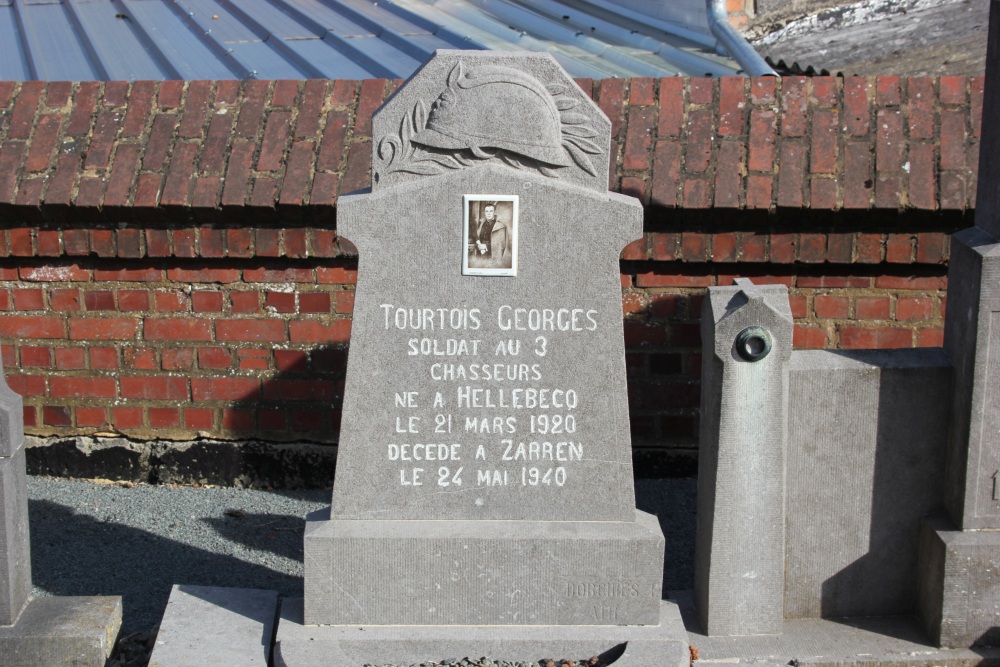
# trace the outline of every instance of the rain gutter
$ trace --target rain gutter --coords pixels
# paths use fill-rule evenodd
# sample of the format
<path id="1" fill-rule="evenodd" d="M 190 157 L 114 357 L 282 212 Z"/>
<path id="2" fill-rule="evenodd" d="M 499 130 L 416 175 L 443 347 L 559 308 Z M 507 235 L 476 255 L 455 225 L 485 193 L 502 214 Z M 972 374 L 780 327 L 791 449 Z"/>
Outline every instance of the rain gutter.
<path id="1" fill-rule="evenodd" d="M 748 76 L 779 76 L 752 47 L 732 26 L 729 21 L 725 5 L 726 0 L 706 0 L 706 5 L 709 28 L 717 40 L 720 50 L 734 59 Z"/>

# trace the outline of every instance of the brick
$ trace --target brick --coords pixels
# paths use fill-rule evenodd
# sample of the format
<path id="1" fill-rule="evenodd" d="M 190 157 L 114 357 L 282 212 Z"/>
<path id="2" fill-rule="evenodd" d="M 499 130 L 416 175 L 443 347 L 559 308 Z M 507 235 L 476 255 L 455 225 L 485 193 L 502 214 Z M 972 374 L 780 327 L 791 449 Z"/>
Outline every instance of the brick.
<path id="1" fill-rule="evenodd" d="M 338 313 L 345 314 L 349 314 L 353 312 L 355 295 L 354 291 L 339 291 L 334 294 L 335 308 Z"/>
<path id="2" fill-rule="evenodd" d="M 142 348 L 128 347 L 123 350 L 123 367 L 139 370 L 158 370 L 159 366 L 157 361 L 156 350 L 149 348 Z"/>
<path id="3" fill-rule="evenodd" d="M 277 370 L 286 372 L 307 371 L 308 363 L 309 356 L 307 352 L 299 350 L 278 350 L 274 350 L 275 366 Z"/>
<path id="4" fill-rule="evenodd" d="M 741 142 L 726 141 L 722 143 L 719 149 L 716 165 L 716 176 L 714 192 L 714 206 L 721 208 L 738 208 L 740 204 L 740 195 L 743 189 L 743 147 Z"/>
<path id="5" fill-rule="evenodd" d="M 274 111 L 268 117 L 261 143 L 256 166 L 257 171 L 275 171 L 280 169 L 283 163 L 286 143 L 291 132 L 290 122 L 292 113 L 281 111 Z"/>
<path id="6" fill-rule="evenodd" d="M 806 89 L 807 79 L 802 77 L 783 77 L 781 81 L 782 88 L 781 105 L 781 134 L 786 137 L 805 137 L 807 128 L 807 116 L 808 98 Z"/>
<path id="7" fill-rule="evenodd" d="M 135 191 L 133 202 L 134 209 L 152 208 L 157 206 L 159 197 L 161 193 L 162 178 L 160 174 L 145 173 L 139 175 L 138 182 Z"/>
<path id="8" fill-rule="evenodd" d="M 219 291 L 198 290 L 191 293 L 192 312 L 222 312 L 223 308 L 223 293 Z"/>
<path id="9" fill-rule="evenodd" d="M 188 283 L 212 283 L 227 284 L 239 281 L 239 269 L 225 268 L 214 269 L 206 268 L 202 269 L 196 268 L 173 268 L 167 270 L 167 277 L 171 282 Z"/>
<path id="10" fill-rule="evenodd" d="M 652 142 L 652 130 L 656 117 L 655 109 L 649 108 L 635 108 L 629 110 L 628 119 L 629 119 L 623 157 L 623 168 L 627 170 L 645 170 L 649 168 L 649 155 Z"/>
<path id="11" fill-rule="evenodd" d="M 269 366 L 270 352 L 267 350 L 253 349 L 241 349 L 237 351 L 239 359 L 239 368 L 245 370 L 268 370 Z"/>
<path id="12" fill-rule="evenodd" d="M 655 79 L 644 77 L 633 77 L 630 82 L 629 99 L 629 104 L 633 106 L 643 106 L 652 105 L 656 103 L 655 86 Z"/>
<path id="13" fill-rule="evenodd" d="M 143 328 L 143 337 L 147 340 L 212 341 L 211 320 L 188 318 L 151 318 L 147 317 L 144 321 Z"/>
<path id="14" fill-rule="evenodd" d="M 157 107 L 164 109 L 175 109 L 180 106 L 182 97 L 184 90 L 185 82 L 180 80 L 160 82 L 157 94 Z"/>
<path id="15" fill-rule="evenodd" d="M 981 138 L 982 116 L 984 100 L 984 77 L 974 77 L 969 81 L 970 89 L 970 119 L 972 136 L 977 139 Z"/>
<path id="16" fill-rule="evenodd" d="M 254 230 L 255 240 L 256 255 L 263 257 L 281 257 L 281 252 L 280 244 L 281 236 L 281 232 L 277 229 L 258 228 Z"/>
<path id="17" fill-rule="evenodd" d="M 157 114 L 153 120 L 143 155 L 142 162 L 143 169 L 157 171 L 162 170 L 173 144 L 173 135 L 178 123 L 178 117 L 174 114 Z"/>
<path id="18" fill-rule="evenodd" d="M 215 324 L 216 340 L 282 342 L 287 340 L 284 322 L 279 320 L 247 319 L 236 319 L 232 320 L 217 320 Z"/>
<path id="19" fill-rule="evenodd" d="M 191 378 L 191 385 L 192 400 L 197 401 L 228 401 L 256 399 L 260 392 L 260 381 L 253 378 Z"/>
<path id="20" fill-rule="evenodd" d="M 826 235 L 822 233 L 801 233 L 798 238 L 797 257 L 799 261 L 807 263 L 820 263 L 826 261 Z"/>
<path id="21" fill-rule="evenodd" d="M 937 205 L 937 185 L 934 166 L 934 147 L 932 143 L 916 142 L 911 142 L 908 155 L 910 167 L 907 191 L 910 205 L 916 208 L 926 210 L 934 210 Z"/>
<path id="22" fill-rule="evenodd" d="M 322 109 L 326 92 L 327 84 L 326 80 L 313 79 L 305 81 L 303 88 L 301 101 L 298 106 L 298 115 L 296 121 L 294 138 L 299 139 L 314 137 L 319 131 Z"/>
<path id="23" fill-rule="evenodd" d="M 165 312 L 177 312 L 187 310 L 187 297 L 183 292 L 177 291 L 156 291 L 153 296 L 156 311 Z"/>
<path id="24" fill-rule="evenodd" d="M 236 409 L 222 409 L 222 422 L 223 430 L 246 431 L 254 428 L 254 413 L 248 410 Z"/>
<path id="25" fill-rule="evenodd" d="M 803 207 L 803 188 L 805 184 L 806 164 L 806 149 L 800 142 L 792 141 L 783 141 L 780 148 L 778 178 L 778 190 L 777 205 L 780 207 L 799 208 Z"/>
<path id="26" fill-rule="evenodd" d="M 189 82 L 180 123 L 178 129 L 178 136 L 184 138 L 198 138 L 202 136 L 204 128 L 206 115 L 210 108 L 209 101 L 212 91 L 212 81 L 199 80 Z"/>
<path id="27" fill-rule="evenodd" d="M 25 143 L 5 141 L 0 146 L 0 203 L 9 203 L 14 201 L 16 196 L 17 176 L 23 158 L 26 151 Z"/>
<path id="28" fill-rule="evenodd" d="M 315 153 L 315 145 L 311 142 L 296 142 L 289 151 L 285 173 L 278 200 L 281 205 L 301 206 L 306 200 L 311 179 L 312 160 Z"/>
<path id="29" fill-rule="evenodd" d="M 713 285 L 713 279 L 711 276 L 697 275 L 663 274 L 654 272 L 649 272 L 636 275 L 636 285 L 639 287 L 707 287 Z"/>
<path id="30" fill-rule="evenodd" d="M 968 81 L 967 77 L 959 76 L 943 76 L 938 79 L 939 91 L 939 97 L 942 104 L 953 105 L 962 105 L 966 103 L 966 88 Z"/>
<path id="31" fill-rule="evenodd" d="M 142 147 L 136 144 L 120 144 L 117 149 L 105 194 L 104 205 L 111 207 L 122 207 L 127 206 L 138 171 L 138 166 Z"/>
<path id="32" fill-rule="evenodd" d="M 373 113 L 381 104 L 385 95 L 386 81 L 382 79 L 366 79 L 361 82 L 361 88 L 357 108 L 355 126 L 356 135 L 371 136 L 371 118 Z"/>
<path id="33" fill-rule="evenodd" d="M 719 106 L 718 133 L 722 136 L 739 136 L 744 134 L 746 101 L 745 84 L 746 78 L 742 76 L 724 76 L 719 79 Z"/>
<path id="34" fill-rule="evenodd" d="M 117 238 L 117 256 L 121 258 L 128 258 L 133 259 L 142 257 L 142 249 L 141 245 L 142 237 L 142 232 L 138 229 L 119 229 L 116 234 Z"/>
<path id="35" fill-rule="evenodd" d="M 67 288 L 60 288 L 51 290 L 49 298 L 49 307 L 53 310 L 59 312 L 77 311 L 81 309 L 80 290 Z"/>
<path id="36" fill-rule="evenodd" d="M 57 257 L 61 255 L 59 239 L 59 232 L 55 230 L 38 229 L 36 239 L 38 257 Z"/>
<path id="37" fill-rule="evenodd" d="M 680 162 L 681 148 L 679 143 L 670 141 L 658 141 L 654 153 L 653 176 L 651 180 L 651 204 L 657 206 L 676 207 L 677 203 L 680 174 Z"/>
<path id="38" fill-rule="evenodd" d="M 73 82 L 63 81 L 57 81 L 55 82 L 48 82 L 46 89 L 44 106 L 50 108 L 60 108 L 65 107 L 68 103 L 73 86 Z M 0 89 L 0 107 L 6 106 L 4 99 L 3 91 Z"/>
<path id="39" fill-rule="evenodd" d="M 151 282 L 158 282 L 163 279 L 161 270 L 151 266 L 138 266 L 130 264 L 126 264 L 116 263 L 112 264 L 108 263 L 103 265 L 109 267 L 104 269 L 95 269 L 94 274 L 94 280 L 99 282 L 106 281 Z M 134 268 L 126 268 L 130 266 Z"/>
<path id="40" fill-rule="evenodd" d="M 263 389 L 263 400 L 321 400 L 328 401 L 333 399 L 335 395 L 335 384 L 329 380 L 298 380 L 276 379 L 264 384 Z"/>
<path id="41" fill-rule="evenodd" d="M 371 155 L 371 146 L 367 141 L 352 144 L 348 154 L 347 166 L 340 184 L 342 193 L 348 193 L 368 187 L 370 183 Z"/>
<path id="42" fill-rule="evenodd" d="M 891 302 L 888 297 L 860 296 L 855 299 L 855 316 L 857 319 L 874 320 L 889 319 L 890 315 L 890 306 Z"/>
<path id="43" fill-rule="evenodd" d="M 279 313 L 295 313 L 295 293 L 272 292 L 268 292 L 265 298 L 264 305 L 265 309 L 272 310 Z"/>
<path id="44" fill-rule="evenodd" d="M 85 349 L 78 347 L 72 348 L 55 348 L 55 365 L 58 370 L 77 370 L 85 367 Z"/>
<path id="45" fill-rule="evenodd" d="M 710 187 L 709 183 L 705 178 L 699 179 L 691 179 L 685 180 L 683 187 L 683 205 L 686 208 L 699 209 L 706 209 L 711 206 L 710 191 Z"/>
<path id="46" fill-rule="evenodd" d="M 197 230 L 198 246 L 198 256 L 208 258 L 220 258 L 225 256 L 225 247 L 224 242 L 225 230 L 217 229 L 206 227 L 202 227 Z"/>
<path id="47" fill-rule="evenodd" d="M 244 91 L 243 99 L 237 119 L 234 131 L 236 136 L 246 138 L 254 138 L 258 136 L 269 91 L 270 82 L 258 80 L 247 81 Z"/>
<path id="48" fill-rule="evenodd" d="M 206 138 L 198 160 L 200 171 L 204 173 L 219 174 L 224 170 L 229 142 L 232 135 L 232 116 L 228 114 L 222 115 L 215 114 L 210 120 Z"/>
<path id="49" fill-rule="evenodd" d="M 57 339 L 66 337 L 65 323 L 62 318 L 50 316 L 32 316 L 0 314 L 0 336 L 19 340 L 34 339 Z"/>
<path id="50" fill-rule="evenodd" d="M 838 90 L 838 78 L 829 76 L 819 76 L 810 79 L 812 96 L 819 107 L 828 108 L 836 106 L 840 97 Z"/>
<path id="51" fill-rule="evenodd" d="M 277 190 L 279 183 L 278 179 L 265 176 L 253 178 L 253 185 L 250 198 L 250 205 L 254 207 L 263 208 L 273 208 L 277 200 Z"/>
<path id="52" fill-rule="evenodd" d="M 876 77 L 876 104 L 882 106 L 897 105 L 901 104 L 901 82 L 900 77 L 893 75 L 881 75 Z"/>
<path id="53" fill-rule="evenodd" d="M 135 408 L 129 407 L 116 407 L 112 409 L 112 417 L 114 427 L 119 430 L 128 430 L 142 428 L 143 424 L 143 409 L 136 407 Z"/>
<path id="54" fill-rule="evenodd" d="M 774 111 L 754 109 L 750 115 L 750 129 L 748 167 L 749 171 L 759 171 L 772 172 L 774 167 L 776 128 L 776 115 Z"/>
<path id="55" fill-rule="evenodd" d="M 326 267 L 317 267 L 316 272 L 316 282 L 322 284 L 355 284 L 357 281 L 357 270 L 338 266 L 328 266 Z"/>
<path id="56" fill-rule="evenodd" d="M 41 81 L 29 81 L 23 83 L 15 100 L 8 125 L 7 139 L 27 139 L 31 132 L 36 114 L 45 88 L 45 83 Z"/>
<path id="57" fill-rule="evenodd" d="M 868 135 L 870 128 L 870 84 L 867 78 L 860 76 L 851 76 L 844 79 L 843 103 L 844 107 L 844 120 L 847 134 L 852 137 L 860 137 Z"/>
<path id="58" fill-rule="evenodd" d="M 216 82 L 215 107 L 218 110 L 227 109 L 237 103 L 240 97 L 242 82 L 238 80 L 220 80 Z"/>
<path id="59" fill-rule="evenodd" d="M 295 80 L 280 80 L 275 81 L 272 99 L 272 106 L 277 107 L 290 107 L 294 106 L 298 95 L 298 86 L 299 82 Z"/>
<path id="60" fill-rule="evenodd" d="M 177 428 L 180 424 L 180 412 L 175 408 L 161 408 L 151 407 L 148 409 L 149 417 L 149 424 L 151 428 Z"/>
<path id="61" fill-rule="evenodd" d="M 867 143 L 857 142 L 848 142 L 845 146 L 845 153 L 843 173 L 842 177 L 844 185 L 843 192 L 843 205 L 845 209 L 868 209 L 871 205 L 871 197 L 874 187 L 871 170 L 872 163 L 871 156 L 871 151 Z"/>
<path id="62" fill-rule="evenodd" d="M 187 206 L 189 202 L 189 192 L 191 188 L 191 179 L 199 146 L 193 143 L 182 143 L 175 146 L 163 187 L 160 199 L 161 206 Z"/>
<path id="63" fill-rule="evenodd" d="M 225 229 L 226 238 L 227 252 L 229 257 L 237 257 L 244 258 L 253 256 L 254 252 L 253 231 L 248 229 Z"/>
<path id="64" fill-rule="evenodd" d="M 962 210 L 966 208 L 967 202 L 967 193 L 968 185 L 964 174 L 953 172 L 943 172 L 939 174 L 940 194 L 939 204 L 942 210 Z"/>
<path id="65" fill-rule="evenodd" d="M 705 171 L 711 165 L 712 148 L 714 136 L 713 127 L 713 113 L 709 108 L 690 111 L 688 119 L 687 143 L 685 153 L 685 167 L 688 172 L 697 173 Z"/>
<path id="66" fill-rule="evenodd" d="M 49 397 L 54 398 L 116 398 L 117 390 L 116 383 L 113 378 L 95 377 L 66 377 L 54 376 L 49 378 Z"/>
<path id="67" fill-rule="evenodd" d="M 881 234 L 866 234 L 862 233 L 857 235 L 856 244 L 856 261 L 859 263 L 878 263 L 882 261 L 883 238 Z"/>
<path id="68" fill-rule="evenodd" d="M 73 102 L 65 132 L 67 137 L 82 137 L 89 133 L 96 108 L 96 102 L 100 83 L 96 81 L 85 81 L 79 83 L 73 96 Z"/>
<path id="69" fill-rule="evenodd" d="M 184 428 L 189 429 L 203 431 L 214 431 L 214 411 L 206 409 L 186 409 L 183 411 L 184 419 Z"/>
<path id="70" fill-rule="evenodd" d="M 900 209 L 902 202 L 902 198 L 903 192 L 901 175 L 896 174 L 878 174 L 875 180 L 875 204 L 877 208 L 886 209 Z"/>
<path id="71" fill-rule="evenodd" d="M 345 141 L 348 133 L 350 117 L 348 112 L 343 110 L 332 110 L 327 114 L 325 127 L 316 164 L 317 171 L 324 170 L 339 170 L 345 150 Z"/>
<path id="72" fill-rule="evenodd" d="M 711 260 L 714 262 L 732 262 L 737 260 L 737 237 L 736 233 L 728 232 L 730 233 L 717 233 L 712 236 L 712 247 Z"/>
<path id="73" fill-rule="evenodd" d="M 158 377 L 142 376 L 124 376 L 119 379 L 121 396 L 123 398 L 153 400 L 188 400 L 188 391 L 187 378 L 181 377 L 168 377 L 162 376 Z"/>
<path id="74" fill-rule="evenodd" d="M 902 296 L 897 299 L 896 306 L 896 321 L 910 321 L 932 319 L 934 312 L 934 299 L 927 297 L 904 297 Z"/>
<path id="75" fill-rule="evenodd" d="M 135 319 L 127 318 L 92 318 L 82 319 L 74 318 L 69 321 L 69 337 L 74 340 L 124 340 L 134 338 L 138 328 L 138 323 Z"/>
<path id="76" fill-rule="evenodd" d="M 15 203 L 22 208 L 22 214 L 26 221 L 33 220 L 38 220 L 38 208 L 42 201 L 42 195 L 46 180 L 43 176 L 39 178 L 22 178 Z"/>
<path id="77" fill-rule="evenodd" d="M 907 78 L 907 88 L 908 92 L 907 109 L 909 135 L 910 139 L 933 139 L 935 98 L 933 83 L 933 78 L 924 76 Z"/>
<path id="78" fill-rule="evenodd" d="M 259 303 L 259 294 L 256 292 L 242 292 L 230 292 L 229 296 L 231 304 L 231 309 L 233 313 L 252 313 L 259 312 L 260 308 Z"/>
<path id="79" fill-rule="evenodd" d="M 157 91 L 158 83 L 154 81 L 138 81 L 132 84 L 128 105 L 122 125 L 122 137 L 129 137 L 134 138 L 142 135 L 151 112 Z"/>
<path id="80" fill-rule="evenodd" d="M 357 95 L 358 81 L 339 79 L 332 82 L 332 87 L 329 93 L 328 100 L 329 104 L 336 106 L 352 106 Z"/>
<path id="81" fill-rule="evenodd" d="M 793 347 L 797 349 L 822 349 L 828 347 L 828 338 L 827 333 L 822 327 L 795 324 L 793 331 Z"/>
<path id="82" fill-rule="evenodd" d="M 875 287 L 882 289 L 934 290 L 942 290 L 947 288 L 947 276 L 943 275 L 939 276 L 894 276 L 882 275 L 875 277 Z"/>
<path id="83" fill-rule="evenodd" d="M 877 114 L 877 120 L 878 126 L 876 148 L 876 168 L 878 172 L 898 172 L 902 169 L 903 138 L 902 116 L 898 110 L 880 110 Z"/>
<path id="84" fill-rule="evenodd" d="M 648 259 L 645 240 L 645 237 L 625 246 L 620 256 L 622 260 L 631 261 L 643 261 Z"/>
<path id="85" fill-rule="evenodd" d="M 116 348 L 112 347 L 90 347 L 89 352 L 89 356 L 91 369 L 117 369 L 119 365 L 118 360 L 118 352 Z"/>
<path id="86" fill-rule="evenodd" d="M 31 147 L 24 165 L 25 172 L 40 172 L 48 170 L 52 161 L 52 156 L 57 143 L 63 118 L 62 114 L 47 114 L 39 116 L 31 141 Z"/>
<path id="87" fill-rule="evenodd" d="M 350 340 L 351 320 L 334 320 L 327 324 L 322 322 L 301 320 L 289 322 L 289 339 L 294 343 L 312 342 L 319 343 L 345 343 Z"/>
<path id="88" fill-rule="evenodd" d="M 839 116 L 836 110 L 816 110 L 813 115 L 810 158 L 810 169 L 812 173 L 833 174 L 837 172 L 838 142 L 840 132 L 839 125 Z"/>
<path id="89" fill-rule="evenodd" d="M 838 180 L 831 178 L 813 178 L 810 182 L 810 208 L 814 210 L 824 209 L 829 210 L 834 210 L 838 208 Z"/>
<path id="90" fill-rule="evenodd" d="M 77 427 L 100 427 L 107 423 L 107 412 L 105 408 L 101 407 L 78 407 L 75 411 Z"/>
<path id="91" fill-rule="evenodd" d="M 20 311 L 41 310 L 45 309 L 44 300 L 44 295 L 42 289 L 14 289 L 12 292 L 13 302 L 15 309 Z"/>
<path id="92" fill-rule="evenodd" d="M 612 126 L 611 133 L 612 140 L 618 137 L 622 126 L 623 112 L 625 97 L 625 79 L 603 79 L 600 83 L 598 95 L 598 105 L 611 121 Z"/>
<path id="93" fill-rule="evenodd" d="M 764 105 L 773 104 L 776 100 L 776 85 L 777 79 L 774 77 L 752 77 L 750 80 L 750 99 L 752 104 L 757 105 Z"/>
<path id="94" fill-rule="evenodd" d="M 817 295 L 813 301 L 814 312 L 818 318 L 827 319 L 838 319 L 847 318 L 849 314 L 850 300 L 847 296 Z"/>
<path id="95" fill-rule="evenodd" d="M 107 107 L 116 108 L 124 107 L 126 104 L 129 83 L 126 81 L 110 81 L 105 83 L 102 104 Z"/>
<path id="96" fill-rule="evenodd" d="M 966 115 L 963 111 L 940 110 L 940 169 L 945 170 L 961 170 L 966 168 Z"/>
<path id="97" fill-rule="evenodd" d="M 746 207 L 750 209 L 769 209 L 772 204 L 773 184 L 774 178 L 770 176 L 752 174 L 747 177 L 746 200 Z"/>
<path id="98" fill-rule="evenodd" d="M 102 290 L 98 291 L 86 291 L 84 301 L 87 311 L 116 310 L 114 297 L 114 293 L 109 290 Z"/>
<path id="99" fill-rule="evenodd" d="M 685 232 L 681 234 L 681 259 L 684 261 L 695 261 L 699 262 L 708 260 L 708 243 L 709 237 L 707 234 L 694 232 Z"/>
<path id="100" fill-rule="evenodd" d="M 941 264 L 945 262 L 948 256 L 947 241 L 947 236 L 939 232 L 932 232 L 930 233 L 920 233 L 916 234 L 917 244 L 916 258 L 918 263 L 937 264 Z"/>
<path id="101" fill-rule="evenodd" d="M 84 161 L 84 168 L 89 169 L 103 169 L 107 168 L 112 151 L 118 127 L 118 112 L 110 111 L 101 111 L 97 115 Z"/>
<path id="102" fill-rule="evenodd" d="M 659 103 L 657 130 L 657 135 L 660 139 L 667 137 L 679 137 L 683 126 L 684 116 L 684 78 L 679 77 L 660 78 Z"/>
<path id="103" fill-rule="evenodd" d="M 693 77 L 688 81 L 689 91 L 689 100 L 691 104 L 702 105 L 710 105 L 714 103 L 714 98 L 715 94 L 714 87 L 714 80 L 710 78 Z"/>
<path id="104" fill-rule="evenodd" d="M 777 263 L 791 263 L 795 261 L 797 240 L 795 234 L 785 233 L 773 233 L 770 238 L 770 261 Z"/>
<path id="105" fill-rule="evenodd" d="M 198 363 L 200 368 L 205 369 L 226 369 L 231 367 L 232 361 L 232 356 L 230 351 L 225 348 L 211 347 L 213 348 L 200 348 L 198 351 Z"/>
<path id="106" fill-rule="evenodd" d="M 104 186 L 104 179 L 100 177 L 81 177 L 79 181 L 77 196 L 75 202 L 77 211 L 87 208 L 92 208 L 96 209 L 100 204 L 102 198 Z"/>
<path id="107" fill-rule="evenodd" d="M 46 393 L 46 381 L 43 376 L 33 375 L 13 375 L 7 378 L 7 383 L 10 389 L 24 397 L 44 396 Z"/>
<path id="108" fill-rule="evenodd" d="M 193 348 L 183 347 L 185 348 L 164 348 L 161 352 L 161 362 L 163 370 L 189 370 L 194 367 L 195 353 Z"/>
<path id="109" fill-rule="evenodd" d="M 72 426 L 71 408 L 64 406 L 55 406 L 47 405 L 43 407 L 43 424 L 50 426 Z"/>
<path id="110" fill-rule="evenodd" d="M 339 174 L 315 173 L 313 177 L 310 198 L 310 204 L 315 207 L 322 206 L 331 206 L 335 203 L 339 184 Z M 313 255 L 316 256 L 335 256 L 333 255 Z"/>
<path id="111" fill-rule="evenodd" d="M 25 346 L 20 349 L 20 365 L 27 367 L 38 367 L 47 368 L 52 364 L 50 347 L 39 347 Z"/>
<path id="112" fill-rule="evenodd" d="M 943 327 L 930 327 L 917 330 L 917 340 L 916 347 L 933 347 L 938 348 L 943 347 L 944 341 L 944 334 Z"/>
<path id="113" fill-rule="evenodd" d="M 646 203 L 646 185 L 644 179 L 634 176 L 623 176 L 620 190 L 622 194 L 636 198 L 642 203 Z"/>
<path id="114" fill-rule="evenodd" d="M 903 348 L 912 347 L 912 333 L 910 329 L 886 327 L 869 327 L 845 326 L 840 329 L 840 347 L 847 349 L 872 349 Z"/>

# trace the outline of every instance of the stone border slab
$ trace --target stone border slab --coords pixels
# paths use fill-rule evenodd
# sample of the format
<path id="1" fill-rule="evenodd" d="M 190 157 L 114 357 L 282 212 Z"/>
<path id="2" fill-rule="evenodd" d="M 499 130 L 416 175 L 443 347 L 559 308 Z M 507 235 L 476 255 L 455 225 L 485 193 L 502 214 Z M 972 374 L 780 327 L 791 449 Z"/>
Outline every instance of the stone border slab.
<path id="1" fill-rule="evenodd" d="M 0 626 L 0 655 L 6 667 L 103 667 L 114 645 L 121 625 L 122 613 L 122 602 L 120 597 L 102 596 L 98 597 L 42 597 L 31 600 L 13 626 Z"/>
<path id="2" fill-rule="evenodd" d="M 605 655 L 611 657 L 625 645 L 624 650 L 614 661 L 615 667 L 687 667 L 690 659 L 686 635 L 677 605 L 670 601 L 661 601 L 659 626 L 303 626 L 303 600 L 283 599 L 274 653 L 274 667 L 357 667 L 369 663 L 412 663 L 424 660 L 486 655 L 499 660 L 536 660 L 545 657 Z"/>
<path id="3" fill-rule="evenodd" d="M 173 585 L 149 667 L 201 667 L 208 664 L 217 667 L 267 667 L 270 663 L 271 647 L 278 606 L 277 591 L 252 589 L 183 585 Z"/>

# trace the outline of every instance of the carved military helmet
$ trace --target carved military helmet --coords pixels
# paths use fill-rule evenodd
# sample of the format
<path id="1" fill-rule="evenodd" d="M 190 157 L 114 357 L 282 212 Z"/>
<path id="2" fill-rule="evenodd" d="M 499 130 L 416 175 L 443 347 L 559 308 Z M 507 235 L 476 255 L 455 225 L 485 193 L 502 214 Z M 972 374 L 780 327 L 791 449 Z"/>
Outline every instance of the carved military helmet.
<path id="1" fill-rule="evenodd" d="M 468 149 L 481 158 L 490 149 L 499 149 L 531 158 L 547 165 L 565 167 L 571 164 L 563 147 L 560 112 L 551 94 L 534 78 L 514 69 L 498 66 L 485 67 L 473 70 L 464 75 L 460 64 L 449 75 L 447 89 L 440 94 L 429 112 L 426 126 L 413 137 L 413 142 L 430 147 L 452 150 Z M 521 114 L 510 114 L 510 108 L 521 110 Z M 517 123 L 509 122 L 516 116 Z"/>

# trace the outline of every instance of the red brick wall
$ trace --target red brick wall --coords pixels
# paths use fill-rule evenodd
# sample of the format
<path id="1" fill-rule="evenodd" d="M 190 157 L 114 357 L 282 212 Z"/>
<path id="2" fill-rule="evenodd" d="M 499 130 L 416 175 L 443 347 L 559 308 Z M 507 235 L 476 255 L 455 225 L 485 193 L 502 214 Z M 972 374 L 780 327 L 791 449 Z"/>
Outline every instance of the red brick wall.
<path id="1" fill-rule="evenodd" d="M 25 397 L 25 428 L 34 435 L 118 433 L 137 438 L 190 439 L 201 436 L 335 442 L 352 304 L 355 260 L 336 237 L 336 196 L 368 185 L 370 158 L 370 114 L 399 83 L 372 80 L 287 82 L 0 83 L 0 349 L 10 385 Z M 612 188 L 639 197 L 646 206 L 646 234 L 623 252 L 622 279 L 633 430 L 638 445 L 689 448 L 696 436 L 700 350 L 698 322 L 703 289 L 741 275 L 789 285 L 800 347 L 853 348 L 939 346 L 944 315 L 948 234 L 971 224 L 982 104 L 982 78 L 751 78 L 580 81 L 613 121 Z"/>

